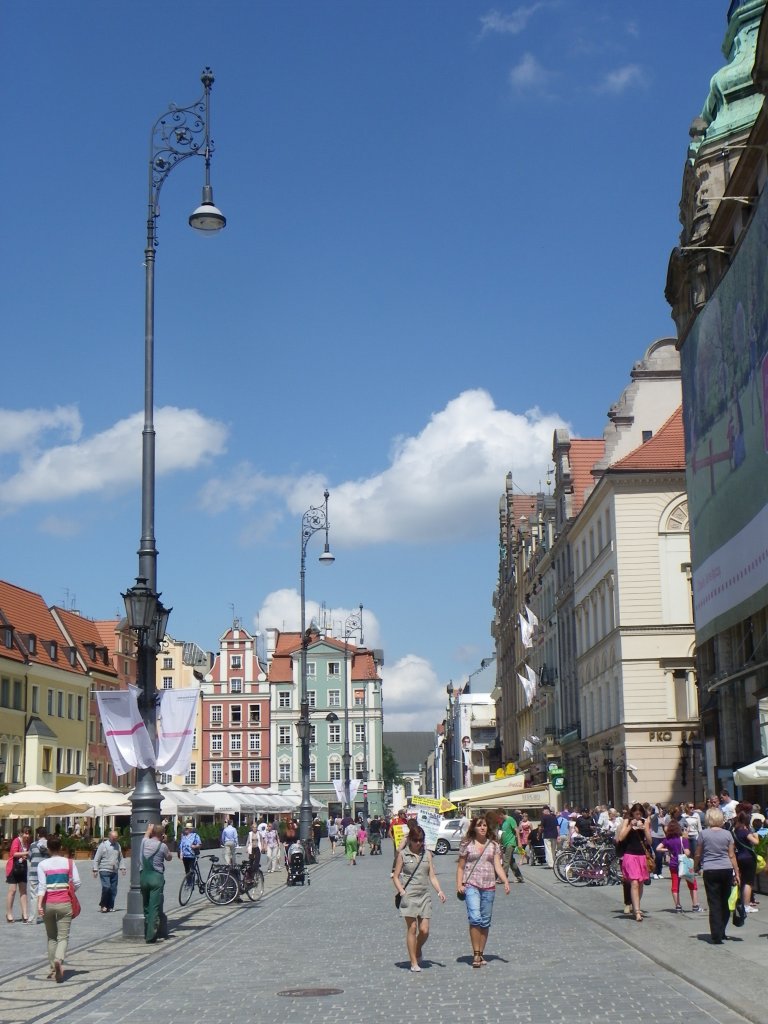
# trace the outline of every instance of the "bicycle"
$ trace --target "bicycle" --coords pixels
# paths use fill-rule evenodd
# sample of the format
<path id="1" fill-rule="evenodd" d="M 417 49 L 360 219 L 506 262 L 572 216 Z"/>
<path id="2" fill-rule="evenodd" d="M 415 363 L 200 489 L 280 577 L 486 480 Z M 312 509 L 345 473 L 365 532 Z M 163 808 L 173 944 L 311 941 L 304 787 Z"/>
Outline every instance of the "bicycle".
<path id="1" fill-rule="evenodd" d="M 264 876 L 261 870 L 252 871 L 250 861 L 242 864 L 234 864 L 226 865 L 210 875 L 205 888 L 206 895 L 211 902 L 217 905 L 227 905 L 235 901 L 239 896 L 246 895 L 252 903 L 258 901 L 262 897 L 264 890 Z"/>
<path id="2" fill-rule="evenodd" d="M 213 855 L 196 856 L 192 869 L 187 872 L 182 880 L 179 891 L 179 902 L 182 907 L 187 905 L 196 891 L 202 895 L 206 893 L 206 887 L 212 875 L 216 872 L 221 872 L 224 868 L 218 866 L 219 857 Z M 201 859 L 206 859 L 212 861 L 207 877 L 203 879 L 199 864 Z"/>

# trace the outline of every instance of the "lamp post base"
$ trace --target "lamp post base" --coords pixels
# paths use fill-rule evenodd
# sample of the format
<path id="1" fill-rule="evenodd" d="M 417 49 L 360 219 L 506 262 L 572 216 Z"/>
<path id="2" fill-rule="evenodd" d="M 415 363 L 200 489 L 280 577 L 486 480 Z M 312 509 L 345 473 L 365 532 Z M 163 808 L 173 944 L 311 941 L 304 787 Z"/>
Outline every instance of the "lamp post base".
<path id="1" fill-rule="evenodd" d="M 145 941 L 145 921 L 143 911 L 143 902 L 141 892 L 131 889 L 128 894 L 127 911 L 122 920 L 122 933 L 123 939 L 134 941 Z"/>

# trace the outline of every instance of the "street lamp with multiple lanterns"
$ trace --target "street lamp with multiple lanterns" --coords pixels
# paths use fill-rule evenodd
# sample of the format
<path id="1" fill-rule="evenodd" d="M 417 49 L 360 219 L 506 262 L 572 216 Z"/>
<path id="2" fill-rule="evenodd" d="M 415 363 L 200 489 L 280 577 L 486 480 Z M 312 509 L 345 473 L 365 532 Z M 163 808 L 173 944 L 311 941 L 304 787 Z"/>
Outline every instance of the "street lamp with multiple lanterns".
<path id="1" fill-rule="evenodd" d="M 300 715 L 296 726 L 300 745 L 301 799 L 299 821 L 299 839 L 305 843 L 310 837 L 312 821 L 312 809 L 310 791 L 310 741 L 311 729 L 307 683 L 307 658 L 308 638 L 306 624 L 305 582 L 307 545 L 312 536 L 319 531 L 325 531 L 325 543 L 323 552 L 319 557 L 320 564 L 329 565 L 335 561 L 334 555 L 330 552 L 328 539 L 329 531 L 328 504 L 329 494 L 327 488 L 324 492 L 324 505 L 309 508 L 302 516 L 300 579 L 301 647 L 300 682 Z"/>
<path id="2" fill-rule="evenodd" d="M 144 423 L 142 437 L 141 504 L 142 529 L 139 552 L 139 570 L 135 585 L 123 595 L 128 625 L 137 634 L 137 681 L 141 716 L 155 747 L 157 698 L 156 675 L 157 651 L 165 635 L 170 610 L 162 605 L 157 587 L 157 551 L 154 532 L 155 492 L 154 367 L 154 274 L 160 191 L 167 177 L 179 163 L 192 156 L 203 156 L 205 168 L 202 202 L 189 217 L 189 226 L 207 233 L 219 231 L 226 225 L 226 218 L 214 204 L 210 176 L 210 166 L 213 144 L 210 135 L 210 92 L 215 77 L 207 66 L 201 76 L 204 92 L 196 102 L 184 109 L 171 104 L 168 110 L 155 121 L 150 134 L 147 233 L 145 261 Z M 160 796 L 153 767 L 136 769 L 136 784 L 131 799 L 131 880 L 127 912 L 123 920 L 124 938 L 138 939 L 144 936 L 143 906 L 140 885 L 140 845 L 148 823 L 160 821 Z"/>

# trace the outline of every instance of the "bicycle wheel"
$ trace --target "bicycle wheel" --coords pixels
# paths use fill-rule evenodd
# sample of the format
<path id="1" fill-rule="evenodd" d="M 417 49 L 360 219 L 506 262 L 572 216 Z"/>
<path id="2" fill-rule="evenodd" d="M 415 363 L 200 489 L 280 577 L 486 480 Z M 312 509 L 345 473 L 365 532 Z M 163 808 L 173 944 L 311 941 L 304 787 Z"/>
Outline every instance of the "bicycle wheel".
<path id="1" fill-rule="evenodd" d="M 182 880 L 179 891 L 179 902 L 181 906 L 187 905 L 197 889 L 197 879 L 194 871 L 189 871 Z"/>
<path id="2" fill-rule="evenodd" d="M 556 855 L 553 866 L 555 877 L 564 882 L 566 881 L 565 872 L 575 857 L 572 850 L 565 850 Z"/>
<path id="3" fill-rule="evenodd" d="M 574 886 L 580 887 L 588 885 L 593 880 L 589 877 L 590 871 L 590 866 L 588 861 L 584 859 L 573 859 L 568 865 L 565 871 L 565 881 Z"/>
<path id="4" fill-rule="evenodd" d="M 262 897 L 264 890 L 264 874 L 258 869 L 252 879 L 249 875 L 243 882 L 243 889 L 245 893 L 251 901 L 256 902 Z"/>
<path id="5" fill-rule="evenodd" d="M 206 885 L 206 895 L 213 904 L 220 905 L 226 905 L 234 901 L 238 895 L 239 889 L 237 878 L 231 873 L 227 871 L 219 871 L 211 874 Z"/>

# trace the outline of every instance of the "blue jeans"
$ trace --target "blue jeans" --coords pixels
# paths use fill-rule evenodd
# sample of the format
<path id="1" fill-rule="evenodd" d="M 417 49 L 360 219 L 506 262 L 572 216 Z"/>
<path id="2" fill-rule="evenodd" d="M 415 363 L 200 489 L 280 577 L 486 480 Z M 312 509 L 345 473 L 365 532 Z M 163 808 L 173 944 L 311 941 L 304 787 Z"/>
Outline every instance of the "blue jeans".
<path id="1" fill-rule="evenodd" d="M 112 873 L 108 872 L 99 872 L 99 875 L 102 889 L 100 903 L 100 907 L 110 910 L 114 909 L 118 885 L 118 876 L 117 872 Z"/>
<path id="2" fill-rule="evenodd" d="M 491 923 L 492 911 L 495 894 L 495 889 L 479 889 L 471 885 L 465 886 L 466 905 L 469 925 L 481 928 L 489 928 Z"/>

